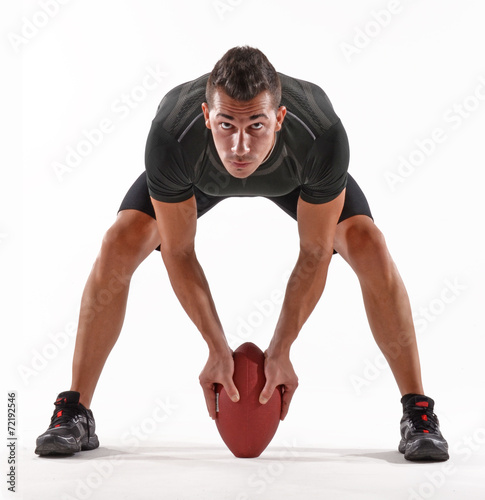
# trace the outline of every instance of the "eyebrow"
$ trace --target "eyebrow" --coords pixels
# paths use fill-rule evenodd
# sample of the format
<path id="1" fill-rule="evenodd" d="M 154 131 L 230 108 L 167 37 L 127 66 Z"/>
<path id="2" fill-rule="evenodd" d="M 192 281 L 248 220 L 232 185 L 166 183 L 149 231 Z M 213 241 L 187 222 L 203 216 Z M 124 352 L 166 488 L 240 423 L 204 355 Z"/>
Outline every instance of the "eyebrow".
<path id="1" fill-rule="evenodd" d="M 264 118 L 269 119 L 269 118 L 266 114 L 262 113 L 258 114 L 252 115 L 248 118 L 251 120 L 255 120 L 259 118 Z M 219 113 L 215 116 L 218 117 L 222 117 L 226 119 L 234 121 L 232 120 L 236 119 L 232 116 L 223 113 Z"/>

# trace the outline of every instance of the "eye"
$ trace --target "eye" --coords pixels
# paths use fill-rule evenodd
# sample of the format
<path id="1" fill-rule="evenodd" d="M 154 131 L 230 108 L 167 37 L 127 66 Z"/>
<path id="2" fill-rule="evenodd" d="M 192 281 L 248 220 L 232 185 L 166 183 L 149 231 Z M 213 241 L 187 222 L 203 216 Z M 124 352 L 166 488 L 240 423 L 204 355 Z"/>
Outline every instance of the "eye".
<path id="1" fill-rule="evenodd" d="M 224 122 L 223 121 L 220 125 L 223 130 L 229 130 L 232 126 L 232 124 L 230 123 Z"/>
<path id="2" fill-rule="evenodd" d="M 254 130 L 260 130 L 263 126 L 263 124 L 259 122 L 257 123 L 255 123 L 251 125 L 251 128 Z"/>

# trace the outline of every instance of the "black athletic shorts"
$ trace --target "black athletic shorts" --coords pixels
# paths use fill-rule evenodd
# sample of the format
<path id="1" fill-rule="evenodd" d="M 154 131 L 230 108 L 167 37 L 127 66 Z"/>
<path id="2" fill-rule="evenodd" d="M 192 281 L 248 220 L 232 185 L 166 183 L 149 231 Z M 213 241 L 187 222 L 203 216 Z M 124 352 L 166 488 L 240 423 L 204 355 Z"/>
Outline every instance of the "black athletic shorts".
<path id="1" fill-rule="evenodd" d="M 146 173 L 143 172 L 129 189 L 122 202 L 119 211 L 131 209 L 140 211 L 150 216 L 155 219 L 155 212 L 149 195 L 146 178 Z M 368 203 L 364 194 L 354 179 L 348 173 L 345 200 L 341 215 L 339 219 L 339 223 L 355 215 L 366 215 L 373 219 Z M 300 189 L 299 187 L 286 195 L 275 197 L 265 197 L 272 201 L 294 219 L 297 220 L 296 212 Z M 202 216 L 217 204 L 228 197 L 222 196 L 212 196 L 204 193 L 194 186 L 194 190 L 197 206 L 197 217 Z"/>

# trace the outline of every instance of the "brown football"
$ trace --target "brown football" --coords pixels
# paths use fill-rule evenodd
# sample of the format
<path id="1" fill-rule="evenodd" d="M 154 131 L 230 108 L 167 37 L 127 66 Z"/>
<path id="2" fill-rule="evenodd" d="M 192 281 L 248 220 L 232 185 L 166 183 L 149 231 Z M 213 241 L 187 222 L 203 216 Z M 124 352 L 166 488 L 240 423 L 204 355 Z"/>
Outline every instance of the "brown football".
<path id="1" fill-rule="evenodd" d="M 281 387 L 276 388 L 270 400 L 264 405 L 259 403 L 259 396 L 265 384 L 264 365 L 264 354 L 254 343 L 246 342 L 237 348 L 234 352 L 234 373 L 233 380 L 239 392 L 240 400 L 235 403 L 231 401 L 223 387 L 219 383 L 216 387 L 216 425 L 223 440 L 232 453 L 239 458 L 251 458 L 258 457 L 265 449 L 271 441 L 275 434 L 279 424 L 282 404 Z"/>

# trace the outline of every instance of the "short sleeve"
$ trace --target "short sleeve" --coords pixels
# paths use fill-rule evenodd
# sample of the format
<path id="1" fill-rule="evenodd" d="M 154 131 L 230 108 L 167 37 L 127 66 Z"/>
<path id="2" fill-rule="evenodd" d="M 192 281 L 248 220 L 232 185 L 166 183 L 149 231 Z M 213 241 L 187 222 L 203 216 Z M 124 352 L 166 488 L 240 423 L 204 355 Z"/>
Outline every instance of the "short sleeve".
<path id="1" fill-rule="evenodd" d="M 159 128 L 152 129 L 148 137 L 145 155 L 145 164 L 147 176 L 148 189 L 151 197 L 159 201 L 166 202 L 179 202 L 187 200 L 194 194 L 193 187 L 193 183 L 184 160 L 180 145 L 176 140 L 166 134 L 162 134 Z"/>
<path id="2" fill-rule="evenodd" d="M 347 173 L 349 161 L 349 146 L 346 132 L 340 120 L 315 140 L 313 145 L 305 161 L 303 172 L 303 182 L 301 187 L 300 196 L 304 201 L 315 204 L 320 204 L 329 202 L 336 198 L 343 190 L 346 186 L 347 180 Z"/>

